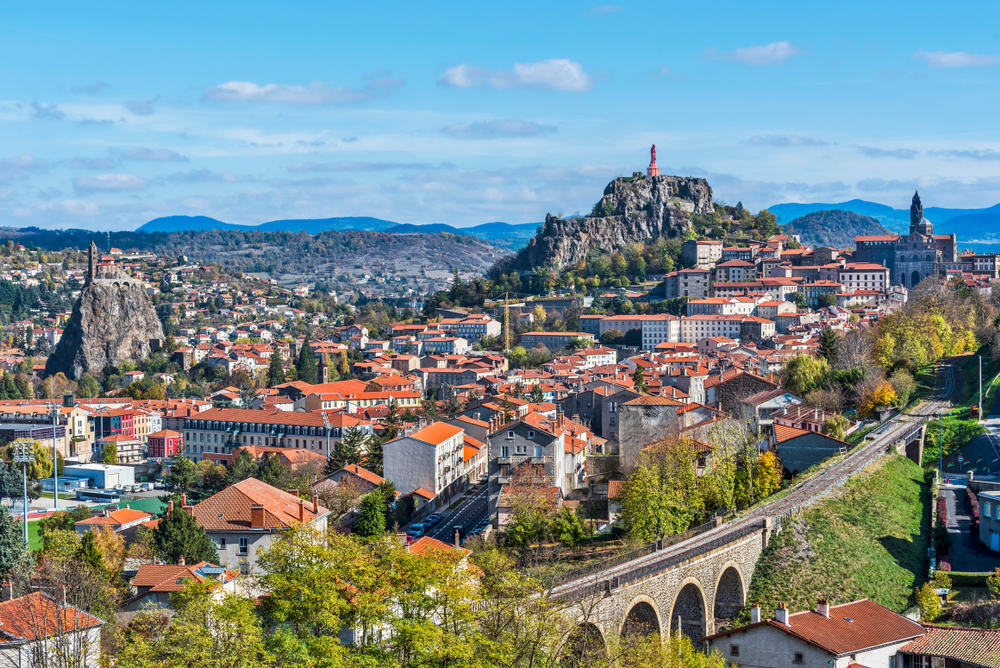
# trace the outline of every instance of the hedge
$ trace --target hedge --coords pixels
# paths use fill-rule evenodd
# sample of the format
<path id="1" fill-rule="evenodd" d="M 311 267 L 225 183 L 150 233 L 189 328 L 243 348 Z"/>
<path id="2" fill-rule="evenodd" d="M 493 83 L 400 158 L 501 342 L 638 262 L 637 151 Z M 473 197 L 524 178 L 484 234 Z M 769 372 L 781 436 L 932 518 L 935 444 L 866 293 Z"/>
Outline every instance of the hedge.
<path id="1" fill-rule="evenodd" d="M 952 571 L 947 574 L 952 580 L 953 587 L 977 587 L 986 588 L 986 578 L 993 574 L 990 572 L 960 572 Z"/>

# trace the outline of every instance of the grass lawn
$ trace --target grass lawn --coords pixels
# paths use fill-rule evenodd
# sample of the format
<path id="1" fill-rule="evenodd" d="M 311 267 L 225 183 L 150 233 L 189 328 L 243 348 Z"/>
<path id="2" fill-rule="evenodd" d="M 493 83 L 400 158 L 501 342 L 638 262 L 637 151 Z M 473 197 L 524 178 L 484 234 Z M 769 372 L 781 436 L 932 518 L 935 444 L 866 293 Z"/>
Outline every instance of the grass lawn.
<path id="1" fill-rule="evenodd" d="M 33 551 L 36 550 L 41 550 L 42 546 L 42 542 L 39 533 L 40 525 L 40 521 L 30 521 L 28 524 L 28 531 L 29 549 Z"/>
<path id="2" fill-rule="evenodd" d="M 925 578 L 930 516 L 930 487 L 924 481 L 924 470 L 903 457 L 891 457 L 882 467 L 848 482 L 842 494 L 802 513 L 784 524 L 780 534 L 774 537 L 758 564 L 749 590 L 748 603 L 759 603 L 764 616 L 771 616 L 778 602 L 786 601 L 793 612 L 812 608 L 818 598 L 826 597 L 835 605 L 866 597 L 899 613 L 911 606 L 914 586 Z M 739 615 L 749 621 L 749 607 Z"/>

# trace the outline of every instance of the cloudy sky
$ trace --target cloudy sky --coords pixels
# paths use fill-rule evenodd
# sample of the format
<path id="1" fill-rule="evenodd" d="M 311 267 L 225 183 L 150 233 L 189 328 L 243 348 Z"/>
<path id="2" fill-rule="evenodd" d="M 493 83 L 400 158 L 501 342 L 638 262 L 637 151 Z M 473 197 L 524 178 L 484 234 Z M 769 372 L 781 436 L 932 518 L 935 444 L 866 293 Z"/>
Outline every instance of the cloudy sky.
<path id="1" fill-rule="evenodd" d="M 205 215 L 247 225 L 274 219 L 364 215 L 414 223 L 538 222 L 548 213 L 588 212 L 610 178 L 646 168 L 650 143 L 657 143 L 661 173 L 708 177 L 717 199 L 757 209 L 780 202 L 838 202 L 857 197 L 904 208 L 918 185 L 926 206 L 979 207 L 1000 203 L 1000 7 L 995 3 L 756 2 L 591 4 L 578 2 L 287 2 L 7 3 L 0 25 L 0 225 L 133 229 L 163 214 Z"/>

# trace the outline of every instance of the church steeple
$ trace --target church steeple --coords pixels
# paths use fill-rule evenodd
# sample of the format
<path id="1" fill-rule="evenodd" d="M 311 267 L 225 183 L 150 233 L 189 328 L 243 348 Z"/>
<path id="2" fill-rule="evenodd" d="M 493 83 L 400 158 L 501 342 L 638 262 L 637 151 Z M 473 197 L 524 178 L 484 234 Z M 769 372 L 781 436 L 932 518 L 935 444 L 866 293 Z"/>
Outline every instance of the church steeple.
<path id="1" fill-rule="evenodd" d="M 647 169 L 647 176 L 652 177 L 659 176 L 659 170 L 656 164 L 656 148 L 654 143 L 651 148 L 651 161 Z"/>
<path id="2" fill-rule="evenodd" d="M 916 190 L 911 203 L 910 212 L 910 234 L 913 234 L 917 232 L 917 228 L 923 217 L 923 209 L 921 200 L 918 192 Z"/>

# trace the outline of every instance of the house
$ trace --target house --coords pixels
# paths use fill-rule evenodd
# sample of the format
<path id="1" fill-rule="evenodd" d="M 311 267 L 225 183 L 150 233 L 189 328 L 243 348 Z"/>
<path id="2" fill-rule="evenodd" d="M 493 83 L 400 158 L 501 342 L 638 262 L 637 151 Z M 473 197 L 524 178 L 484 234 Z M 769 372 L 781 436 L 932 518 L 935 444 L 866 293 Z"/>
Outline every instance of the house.
<path id="1" fill-rule="evenodd" d="M 346 480 L 356 483 L 362 494 L 369 492 L 385 482 L 384 478 L 355 464 L 349 464 L 343 468 L 325 477 L 318 480 L 311 485 L 313 492 L 320 494 L 333 489 Z"/>
<path id="2" fill-rule="evenodd" d="M 755 604 L 751 609 L 751 624 L 734 628 L 701 639 L 708 650 L 719 649 L 728 663 L 765 668 L 782 668 L 799 665 L 844 668 L 851 666 L 900 666 L 896 659 L 904 646 L 925 635 L 926 631 L 921 625 L 867 599 L 834 606 L 821 598 L 815 609 L 792 614 L 780 603 L 774 619 L 761 619 L 759 608 Z"/>
<path id="3" fill-rule="evenodd" d="M 768 428 L 773 422 L 770 415 L 790 405 L 803 404 L 803 398 L 782 388 L 776 388 L 761 391 L 746 397 L 740 401 L 740 405 L 735 411 L 745 417 L 749 417 L 757 429 Z"/>
<path id="4" fill-rule="evenodd" d="M 444 501 L 456 493 L 465 489 L 464 468 L 464 428 L 442 422 L 435 422 L 411 434 L 399 437 L 383 445 L 384 477 L 394 482 L 397 489 L 405 495 L 422 488 Z"/>
<path id="5" fill-rule="evenodd" d="M 130 584 L 136 593 L 122 603 L 122 612 L 134 612 L 154 608 L 162 610 L 170 609 L 170 594 L 180 591 L 189 583 L 201 583 L 212 579 L 223 585 L 229 584 L 225 589 L 231 592 L 238 574 L 223 567 L 214 565 L 204 561 L 191 565 L 186 565 L 182 557 L 179 564 L 175 565 L 156 563 L 140 565 Z"/>
<path id="6" fill-rule="evenodd" d="M 9 581 L 3 584 L 3 594 L 0 603 L 0 660 L 8 666 L 30 666 L 71 665 L 80 668 L 97 668 L 100 664 L 100 649 L 101 629 L 105 622 L 99 618 L 66 603 L 65 587 L 54 595 L 39 591 L 13 599 Z"/>
<path id="7" fill-rule="evenodd" d="M 131 508 L 127 505 L 123 508 L 117 508 L 113 506 L 105 506 L 100 515 L 76 522 L 74 528 L 78 534 L 83 535 L 88 531 L 98 527 L 109 527 L 117 534 L 126 533 L 130 536 L 138 526 L 153 518 L 151 514 Z"/>
<path id="8" fill-rule="evenodd" d="M 1000 630 L 990 629 L 951 627 L 924 625 L 925 634 L 905 645 L 899 650 L 901 661 L 896 662 L 897 668 L 922 668 L 926 666 L 945 666 L 949 668 L 994 668 L 1000 665 Z"/>
<path id="9" fill-rule="evenodd" d="M 850 447 L 846 442 L 819 432 L 786 426 L 775 421 L 772 427 L 772 439 L 769 449 L 776 452 L 784 468 L 794 475 L 820 463 L 831 456 L 840 452 L 842 448 L 846 449 Z"/>
<path id="10" fill-rule="evenodd" d="M 1000 492 L 994 491 L 979 491 L 978 500 L 980 509 L 979 528 L 979 539 L 982 543 L 994 552 L 1000 552 Z"/>
<path id="11" fill-rule="evenodd" d="M 171 430 L 161 430 L 148 435 L 147 440 L 147 456 L 151 458 L 166 458 L 181 454 L 183 450 L 183 438 L 181 433 Z"/>
<path id="12" fill-rule="evenodd" d="M 175 510 L 172 501 L 168 503 L 168 512 L 190 512 L 216 544 L 221 566 L 247 574 L 256 572 L 257 553 L 270 544 L 279 533 L 290 528 L 297 522 L 310 524 L 322 533 L 326 531 L 329 510 L 319 505 L 317 496 L 313 495 L 312 502 L 308 503 L 297 494 L 280 490 L 253 478 L 249 478 L 227 488 L 193 506 L 186 505 L 186 498 L 182 494 L 182 508 Z"/>

